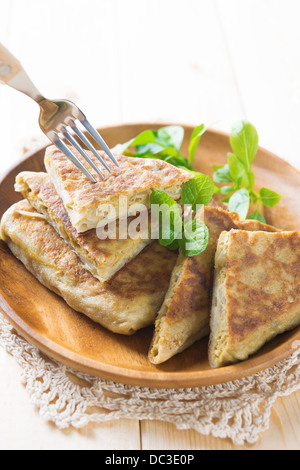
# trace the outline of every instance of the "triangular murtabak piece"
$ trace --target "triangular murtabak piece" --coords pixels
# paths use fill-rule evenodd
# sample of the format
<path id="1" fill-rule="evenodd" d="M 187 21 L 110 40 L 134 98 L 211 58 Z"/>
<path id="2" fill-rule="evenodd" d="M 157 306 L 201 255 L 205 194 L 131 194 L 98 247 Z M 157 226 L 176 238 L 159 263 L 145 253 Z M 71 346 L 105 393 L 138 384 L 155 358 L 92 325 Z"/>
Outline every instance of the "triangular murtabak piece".
<path id="1" fill-rule="evenodd" d="M 209 359 L 211 367 L 215 368 L 224 366 L 246 359 L 257 351 L 267 342 L 279 334 L 298 326 L 300 322 L 300 232 L 287 232 L 273 233 L 232 230 L 224 233 L 219 238 L 215 261 L 216 268 L 213 295 L 211 317 L 211 331 L 209 351 Z"/>
<path id="2" fill-rule="evenodd" d="M 170 286 L 156 320 L 155 329 L 149 353 L 149 360 L 154 364 L 159 364 L 166 361 L 175 355 L 183 351 L 195 342 L 209 334 L 209 321 L 215 254 L 218 238 L 222 232 L 240 228 L 251 231 L 255 230 L 276 231 L 276 229 L 256 221 L 240 221 L 238 215 L 219 208 L 207 206 L 204 212 L 204 220 L 209 230 L 209 243 L 206 251 L 195 257 L 187 258 L 182 254 L 180 254 L 172 274 Z"/>
<path id="3" fill-rule="evenodd" d="M 129 236 L 124 239 L 118 239 L 118 222 L 116 225 L 116 232 L 117 238 L 108 238 L 101 240 L 98 236 L 96 229 L 83 233 L 78 233 L 72 225 L 69 217 L 62 200 L 56 191 L 51 179 L 47 173 L 22 172 L 16 178 L 15 190 L 21 193 L 37 211 L 45 216 L 47 221 L 52 225 L 59 234 L 71 247 L 77 254 L 86 267 L 95 277 L 101 281 L 106 281 L 110 279 L 121 269 L 139 254 L 151 241 L 149 223 L 145 233 L 141 232 L 136 234 L 136 237 Z M 126 222 L 126 229 L 130 224 L 130 218 Z"/>
<path id="4" fill-rule="evenodd" d="M 175 167 L 161 160 L 155 159 L 129 157 L 121 155 L 114 155 L 119 164 L 119 168 L 113 164 L 104 152 L 99 153 L 108 164 L 111 169 L 111 174 L 101 165 L 94 155 L 88 152 L 92 160 L 100 167 L 105 178 L 103 182 L 98 174 L 93 169 L 91 172 L 98 182 L 93 184 L 72 162 L 67 159 L 63 153 L 54 146 L 46 148 L 45 159 L 45 165 L 58 193 L 63 201 L 73 226 L 79 232 L 84 232 L 98 227 L 105 218 L 113 219 L 127 217 L 127 211 L 133 204 L 143 204 L 148 210 L 150 206 L 150 195 L 153 189 L 163 190 L 176 200 L 180 199 L 182 188 L 185 182 L 195 177 L 192 173 Z M 108 214 L 108 204 L 114 208 L 115 214 Z M 86 164 L 78 152 L 74 151 L 77 157 Z M 120 195 L 125 199 L 120 206 Z"/>

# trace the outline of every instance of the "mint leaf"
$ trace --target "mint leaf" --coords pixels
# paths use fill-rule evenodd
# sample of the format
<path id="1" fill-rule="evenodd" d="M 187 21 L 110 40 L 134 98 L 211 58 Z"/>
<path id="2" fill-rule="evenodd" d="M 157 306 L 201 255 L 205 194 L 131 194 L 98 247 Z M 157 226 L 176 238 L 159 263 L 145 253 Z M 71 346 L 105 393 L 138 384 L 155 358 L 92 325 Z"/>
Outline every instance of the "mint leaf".
<path id="1" fill-rule="evenodd" d="M 154 143 L 156 141 L 156 137 L 154 131 L 150 130 L 146 130 L 144 131 L 134 138 L 123 144 L 119 144 L 113 149 L 116 153 L 120 153 L 121 154 L 129 147 L 134 146 L 145 145 L 150 143 Z"/>
<path id="2" fill-rule="evenodd" d="M 156 204 L 157 205 L 166 205 L 170 208 L 174 206 L 178 206 L 175 200 L 165 192 L 160 190 L 154 189 L 156 190 L 153 190 L 150 196 L 150 205 Z M 179 209 L 178 207 L 178 211 L 179 213 Z"/>
<path id="3" fill-rule="evenodd" d="M 173 198 L 163 191 L 157 190 L 153 190 L 150 196 L 150 202 L 151 210 L 154 214 L 158 220 L 159 224 L 159 241 L 162 246 L 167 246 L 172 245 L 182 231 L 182 219 L 180 209 L 178 205 Z"/>
<path id="4" fill-rule="evenodd" d="M 136 152 L 137 152 L 135 156 L 143 157 L 143 155 L 150 154 L 154 155 L 159 154 L 162 150 L 163 152 L 164 148 L 162 145 L 155 142 L 151 142 L 144 144 L 136 145 Z"/>
<path id="5" fill-rule="evenodd" d="M 269 208 L 273 208 L 276 204 L 278 204 L 282 197 L 282 196 L 275 192 L 269 189 L 265 188 L 261 188 L 260 193 L 259 192 L 261 202 L 267 207 Z"/>
<path id="6" fill-rule="evenodd" d="M 232 182 L 232 178 L 230 173 L 229 166 L 227 163 L 226 165 L 219 167 L 214 171 L 213 178 L 216 183 L 227 183 Z"/>
<path id="7" fill-rule="evenodd" d="M 181 200 L 184 205 L 191 205 L 193 210 L 197 209 L 196 208 L 197 204 L 202 204 L 207 205 L 213 197 L 214 191 L 214 184 L 211 178 L 206 175 L 200 174 L 194 178 L 186 183 L 183 188 L 181 195 Z"/>
<path id="8" fill-rule="evenodd" d="M 181 147 L 183 141 L 184 135 L 184 129 L 180 126 L 168 126 L 166 127 L 160 128 L 157 133 L 157 142 L 163 144 L 163 146 L 168 147 L 172 147 L 178 150 L 179 151 Z"/>
<path id="9" fill-rule="evenodd" d="M 136 147 L 136 154 L 133 156 L 140 157 L 149 156 L 149 154 L 156 155 L 160 154 L 166 156 L 172 155 L 173 157 L 181 156 L 181 162 L 187 163 L 187 161 L 181 154 L 180 149 L 184 136 L 184 129 L 180 126 L 169 126 L 161 128 L 157 131 L 153 130 L 146 130 L 144 131 L 134 138 L 123 144 L 118 145 L 114 148 L 114 152 L 123 153 L 130 147 Z"/>
<path id="10" fill-rule="evenodd" d="M 231 194 L 235 191 L 234 190 L 233 186 L 224 186 L 220 188 L 219 189 L 219 193 L 224 194 Z"/>
<path id="11" fill-rule="evenodd" d="M 233 154 L 228 153 L 228 162 L 230 175 L 232 179 L 238 187 L 245 187 L 248 189 L 252 188 L 255 180 L 253 172 L 251 168 L 246 168 L 242 162 Z"/>
<path id="12" fill-rule="evenodd" d="M 229 200 L 229 211 L 232 212 L 237 212 L 239 215 L 241 220 L 245 220 L 247 217 L 248 212 L 250 203 L 250 195 L 248 191 L 246 189 L 242 188 L 234 193 Z"/>
<path id="13" fill-rule="evenodd" d="M 179 248 L 179 241 L 180 240 L 176 239 L 169 245 L 167 245 L 168 250 L 173 251 L 177 251 Z"/>
<path id="14" fill-rule="evenodd" d="M 238 159 L 242 163 L 249 169 L 256 156 L 258 149 L 258 145 L 259 141 L 257 132 L 254 126 L 247 121 L 241 121 L 234 126 L 231 133 L 230 138 L 230 142 L 233 152 Z"/>
<path id="15" fill-rule="evenodd" d="M 196 151 L 202 136 L 206 131 L 207 130 L 204 124 L 199 125 L 201 126 L 196 127 L 193 131 L 190 139 L 189 148 L 188 147 L 189 153 L 188 162 L 192 165 L 194 161 Z"/>
<path id="16" fill-rule="evenodd" d="M 250 220 L 257 220 L 261 222 L 266 224 L 266 221 L 262 214 L 257 210 L 256 210 L 247 218 Z"/>
<path id="17" fill-rule="evenodd" d="M 172 247 L 177 246 L 176 241 L 178 243 L 177 237 L 179 232 L 177 232 L 173 227 L 172 229 L 172 224 L 168 225 L 169 224 L 164 224 L 160 227 L 159 238 L 159 242 L 162 246 L 167 247 L 171 246 Z M 180 228 L 181 229 L 182 227 L 182 222 Z M 172 250 L 173 252 L 173 248 L 171 248 Z"/>
<path id="18" fill-rule="evenodd" d="M 184 227 L 183 236 L 181 240 L 179 240 L 179 245 L 182 251 L 185 256 L 190 257 L 196 256 L 202 253 L 207 247 L 209 240 L 209 231 L 206 225 L 202 222 L 198 220 L 191 220 L 186 223 Z"/>
<path id="19" fill-rule="evenodd" d="M 145 158 L 152 158 L 159 159 L 178 167 L 192 171 L 191 163 L 192 163 L 194 159 L 196 149 L 202 136 L 205 131 L 204 125 L 198 126 L 192 133 L 190 144 L 190 152 L 191 162 L 182 155 L 181 148 L 184 137 L 184 128 L 181 126 L 172 125 L 163 127 L 157 130 L 146 130 L 142 132 L 136 137 L 125 143 L 116 145 L 113 150 L 114 152 L 134 157 Z M 136 151 L 128 150 L 130 146 L 135 148 Z"/>
<path id="20" fill-rule="evenodd" d="M 187 162 L 184 157 L 181 156 L 177 154 L 173 155 L 175 154 L 169 153 L 171 154 L 164 158 L 163 158 L 165 162 L 166 162 L 178 167 L 181 167 L 186 170 L 190 168 L 186 168 Z M 173 152 L 177 152 L 174 148 L 173 150 L 172 148 Z M 162 155 L 166 154 L 164 153 L 166 152 L 162 152 Z M 169 150 L 168 148 L 167 150 Z"/>

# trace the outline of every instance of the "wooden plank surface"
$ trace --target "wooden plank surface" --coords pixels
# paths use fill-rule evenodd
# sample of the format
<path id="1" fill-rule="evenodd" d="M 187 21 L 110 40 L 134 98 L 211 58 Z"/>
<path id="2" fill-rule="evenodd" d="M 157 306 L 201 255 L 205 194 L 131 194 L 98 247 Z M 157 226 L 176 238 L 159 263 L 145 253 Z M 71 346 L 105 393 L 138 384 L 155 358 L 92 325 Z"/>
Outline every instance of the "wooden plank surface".
<path id="1" fill-rule="evenodd" d="M 96 126 L 137 121 L 166 121 L 198 124 L 202 122 L 227 132 L 235 120 L 249 118 L 258 127 L 261 144 L 300 168 L 300 148 L 298 143 L 300 88 L 300 58 L 299 54 L 300 34 L 298 23 L 300 8 L 298 0 L 250 0 L 150 0 L 87 0 L 83 3 L 78 0 L 25 0 L 1 0 L 0 5 L 0 38 L 22 62 L 42 92 L 53 98 L 65 97 L 76 101 Z M 89 426 L 84 430 L 61 431 L 42 421 L 19 380 L 20 372 L 15 362 L 0 350 L 0 447 L 12 449 L 141 449 L 233 449 L 231 441 L 206 437 L 191 431 L 179 431 L 172 425 L 156 421 L 122 420 L 98 426 Z M 0 87 L 0 118 L 1 140 L 0 172 L 22 157 L 22 148 L 43 140 L 37 122 L 37 105 L 9 88 Z M 262 435 L 258 443 L 245 449 L 299 449 L 300 419 L 299 405 L 300 391 L 291 396 L 277 400 L 272 412 L 270 429 Z"/>
<path id="2" fill-rule="evenodd" d="M 255 124 L 259 130 L 262 145 L 286 159 L 300 169 L 300 150 L 298 142 L 298 131 L 300 123 L 299 105 L 300 101 L 300 60 L 297 50 L 300 43 L 300 31 L 298 23 L 300 12 L 300 4 L 295 0 L 288 0 L 284 3 L 278 0 L 253 0 L 249 2 L 238 0 L 215 0 L 221 27 L 225 36 L 240 95 L 247 118 Z"/>

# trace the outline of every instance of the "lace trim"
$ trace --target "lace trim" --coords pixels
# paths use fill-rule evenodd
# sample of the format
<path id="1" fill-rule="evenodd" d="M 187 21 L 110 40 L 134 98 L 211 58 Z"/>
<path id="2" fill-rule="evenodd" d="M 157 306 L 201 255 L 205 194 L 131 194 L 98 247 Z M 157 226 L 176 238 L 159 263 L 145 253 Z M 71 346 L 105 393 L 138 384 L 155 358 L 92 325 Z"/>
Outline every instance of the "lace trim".
<path id="1" fill-rule="evenodd" d="M 44 420 L 52 422 L 61 429 L 69 427 L 81 428 L 92 422 L 97 423 L 123 418 L 140 419 L 156 419 L 175 424 L 178 429 L 193 429 L 202 434 L 231 439 L 235 445 L 256 442 L 260 434 L 269 427 L 271 409 L 277 397 L 288 395 L 300 388 L 300 350 L 296 350 L 290 357 L 273 367 L 249 377 L 224 384 L 196 388 L 171 390 L 167 389 L 153 389 L 119 384 L 97 378 L 74 370 L 47 357 L 36 348 L 23 339 L 4 318 L 0 315 L 0 341 L 5 350 L 15 358 L 22 369 L 21 377 L 31 401 L 39 410 L 39 414 Z M 296 347 L 300 346 L 297 341 Z"/>

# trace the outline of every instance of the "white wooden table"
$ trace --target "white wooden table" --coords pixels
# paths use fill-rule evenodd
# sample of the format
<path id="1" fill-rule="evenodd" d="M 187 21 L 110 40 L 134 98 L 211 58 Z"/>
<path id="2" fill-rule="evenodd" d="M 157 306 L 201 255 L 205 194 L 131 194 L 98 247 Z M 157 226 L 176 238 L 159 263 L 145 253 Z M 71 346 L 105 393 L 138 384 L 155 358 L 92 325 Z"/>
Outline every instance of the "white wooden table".
<path id="1" fill-rule="evenodd" d="M 97 126 L 136 121 L 179 122 L 197 125 L 202 122 L 228 132 L 235 121 L 247 118 L 258 128 L 261 144 L 300 169 L 300 145 L 299 140 L 300 118 L 300 5 L 298 0 L 129 0 L 7 0 L 0 0 L 0 40 L 15 53 L 43 93 L 49 97 L 73 99 L 85 111 L 91 121 Z M 20 371 L 14 360 L 0 350 L 0 449 L 233 449 L 230 441 L 201 436 L 195 432 L 177 431 L 174 426 L 156 421 L 123 420 L 79 430 L 60 431 L 52 425 L 43 422 L 32 405 L 19 379 Z M 34 140 L 43 141 L 37 122 L 38 107 L 27 98 L 6 87 L 0 87 L 0 171 L 4 171 L 21 157 L 23 148 L 32 148 Z M 289 397 L 277 401 L 272 412 L 270 428 L 251 449 L 300 449 L 300 391 Z"/>

